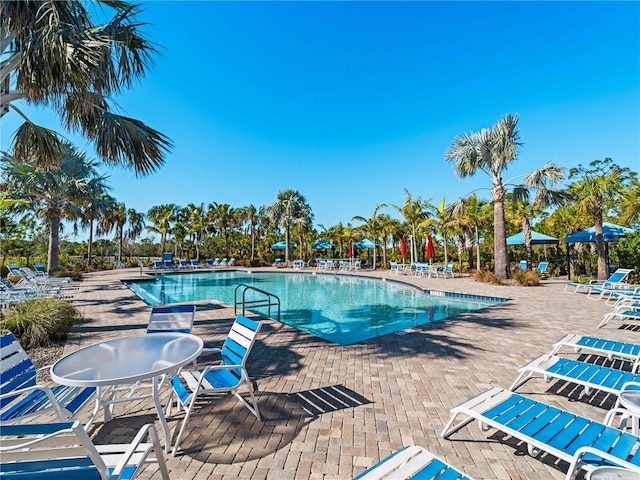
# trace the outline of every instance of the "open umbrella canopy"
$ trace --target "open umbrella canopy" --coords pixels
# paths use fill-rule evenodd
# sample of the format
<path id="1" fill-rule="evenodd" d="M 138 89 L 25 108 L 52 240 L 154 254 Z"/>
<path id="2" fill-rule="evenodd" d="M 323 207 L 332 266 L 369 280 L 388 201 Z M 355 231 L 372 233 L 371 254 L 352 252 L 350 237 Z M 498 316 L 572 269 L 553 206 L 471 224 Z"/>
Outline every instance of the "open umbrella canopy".
<path id="1" fill-rule="evenodd" d="M 271 246 L 271 249 L 278 250 L 285 250 L 286 248 L 286 243 L 284 240 L 276 243 Z M 295 246 L 296 245 L 290 244 L 289 245 L 289 249 L 293 249 Z"/>
<path id="2" fill-rule="evenodd" d="M 615 241 L 620 237 L 627 233 L 632 233 L 635 231 L 629 228 L 606 222 L 603 225 L 603 235 L 605 243 Z M 593 227 L 568 235 L 565 240 L 566 243 L 574 243 L 579 242 L 583 243 L 596 242 L 595 225 Z"/>
<path id="3" fill-rule="evenodd" d="M 314 249 L 329 249 L 333 248 L 333 246 L 331 242 L 326 240 L 321 239 L 312 244 L 311 248 Z"/>
<path id="4" fill-rule="evenodd" d="M 538 244 L 559 244 L 559 239 L 531 230 L 531 244 L 535 245 Z M 506 241 L 507 245 L 525 245 L 524 232 L 520 232 L 507 238 Z"/>
<path id="5" fill-rule="evenodd" d="M 368 239 L 364 239 L 354 244 L 354 248 L 364 249 L 362 248 L 367 249 L 374 248 L 374 242 Z"/>

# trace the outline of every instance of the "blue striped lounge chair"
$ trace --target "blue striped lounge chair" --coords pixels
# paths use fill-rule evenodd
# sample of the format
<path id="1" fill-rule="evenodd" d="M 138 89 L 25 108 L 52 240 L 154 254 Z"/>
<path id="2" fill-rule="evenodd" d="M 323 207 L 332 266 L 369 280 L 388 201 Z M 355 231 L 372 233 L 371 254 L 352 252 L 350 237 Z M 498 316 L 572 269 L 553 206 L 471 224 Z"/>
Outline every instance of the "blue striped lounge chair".
<path id="1" fill-rule="evenodd" d="M 618 309 L 604 315 L 603 319 L 597 328 L 601 328 L 612 320 L 617 319 L 621 321 L 640 321 L 640 307 L 630 306 L 624 308 Z"/>
<path id="2" fill-rule="evenodd" d="M 605 287 L 608 285 L 614 285 L 619 286 L 620 283 L 624 283 L 629 274 L 634 270 L 632 269 L 617 269 L 605 282 L 592 281 L 587 283 L 569 282 L 565 287 L 564 292 L 574 294 L 582 290 L 589 292 L 592 288 Z"/>
<path id="3" fill-rule="evenodd" d="M 381 461 L 354 478 L 354 480 L 383 480 L 406 479 L 434 480 L 438 479 L 455 480 L 471 480 L 471 478 L 460 472 L 435 456 L 424 448 L 417 446 L 406 446 L 394 452 Z"/>
<path id="4" fill-rule="evenodd" d="M 94 445 L 86 431 L 79 422 L 60 422 L 39 424 L 7 425 L 2 427 L 3 440 L 0 446 L 0 454 L 2 461 L 0 468 L 0 477 L 10 479 L 35 479 L 68 480 L 72 479 L 93 480 L 125 480 L 132 479 L 153 460 L 157 463 L 161 479 L 169 480 L 168 471 L 155 427 L 149 424 L 142 427 L 131 443 L 122 444 Z M 148 436 L 151 442 L 143 443 Z"/>
<path id="5" fill-rule="evenodd" d="M 451 417 L 441 434 L 445 439 L 475 419 L 484 430 L 493 428 L 527 444 L 529 455 L 536 456 L 543 451 L 569 463 L 566 479 L 572 479 L 582 470 L 593 473 L 601 466 L 616 466 L 640 476 L 640 438 L 608 424 L 595 421 L 501 388 L 493 388 L 451 409 Z M 611 415 L 607 419 L 612 422 L 615 416 Z"/>
<path id="6" fill-rule="evenodd" d="M 610 359 L 617 358 L 632 362 L 631 372 L 637 372 L 640 362 L 640 344 L 630 343 L 610 339 L 574 334 L 567 334 L 553 344 L 553 348 L 549 355 L 555 355 L 564 347 L 572 348 L 577 352 L 585 351 L 600 355 L 606 356 Z"/>
<path id="7" fill-rule="evenodd" d="M 519 369 L 519 375 L 509 389 L 514 390 L 536 375 L 540 375 L 548 380 L 555 379 L 579 385 L 583 387 L 588 396 L 592 390 L 600 390 L 617 396 L 627 382 L 640 382 L 640 374 L 630 372 L 572 359 L 547 354 L 536 358 Z"/>
<path id="8" fill-rule="evenodd" d="M 34 416 L 54 412 L 60 421 L 65 421 L 74 418 L 92 397 L 95 392 L 95 388 L 85 388 L 61 386 L 49 386 L 37 383 L 37 371 L 33 363 L 16 338 L 10 331 L 0 336 L 0 421 L 3 425 L 2 429 L 4 434 L 4 424 L 17 423 Z M 39 370 L 48 369 L 48 365 Z M 94 412 L 89 423 L 93 420 Z"/>

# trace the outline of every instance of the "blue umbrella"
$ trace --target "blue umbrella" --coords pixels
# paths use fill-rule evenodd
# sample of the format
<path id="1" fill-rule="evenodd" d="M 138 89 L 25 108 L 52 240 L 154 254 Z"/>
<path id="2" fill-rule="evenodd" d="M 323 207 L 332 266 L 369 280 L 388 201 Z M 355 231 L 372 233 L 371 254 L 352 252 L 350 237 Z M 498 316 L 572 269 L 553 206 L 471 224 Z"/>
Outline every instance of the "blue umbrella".
<path id="1" fill-rule="evenodd" d="M 540 244 L 558 244 L 559 240 L 558 239 L 535 231 L 531 230 L 531 245 Z M 511 236 L 506 239 L 507 245 L 525 245 L 524 232 L 519 233 Z"/>
<path id="2" fill-rule="evenodd" d="M 331 242 L 326 240 L 318 240 L 310 247 L 313 249 L 329 249 L 333 248 L 333 246 Z"/>
<path id="3" fill-rule="evenodd" d="M 271 249 L 278 250 L 285 250 L 286 248 L 286 243 L 284 240 L 276 243 L 271 246 Z M 289 249 L 293 249 L 295 246 L 296 245 L 290 244 L 289 245 Z"/>
<path id="4" fill-rule="evenodd" d="M 368 239 L 365 239 L 355 243 L 353 246 L 356 248 L 363 249 L 363 248 L 367 249 L 374 248 L 374 242 Z"/>
<path id="5" fill-rule="evenodd" d="M 604 240 L 606 242 L 616 241 L 620 237 L 627 233 L 632 233 L 635 231 L 629 228 L 605 222 L 602 227 Z M 574 243 L 578 242 L 585 243 L 589 243 L 596 242 L 595 226 L 569 235 L 565 239 L 565 243 Z"/>

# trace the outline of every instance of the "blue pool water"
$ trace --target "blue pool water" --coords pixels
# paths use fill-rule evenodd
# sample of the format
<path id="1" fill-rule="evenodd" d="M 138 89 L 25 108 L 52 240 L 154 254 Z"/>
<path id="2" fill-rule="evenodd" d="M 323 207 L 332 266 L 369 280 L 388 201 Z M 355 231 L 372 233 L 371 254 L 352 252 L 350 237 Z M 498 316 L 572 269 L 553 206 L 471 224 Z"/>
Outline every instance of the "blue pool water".
<path id="1" fill-rule="evenodd" d="M 254 273 L 238 271 L 208 272 L 158 275 L 156 282 L 127 282 L 128 287 L 151 305 L 185 302 L 214 299 L 230 305 L 234 305 L 234 289 L 240 283 L 250 285 L 278 296 L 281 301 L 281 322 L 342 346 L 487 307 L 494 304 L 486 301 L 440 297 L 428 295 L 416 288 L 395 282 L 352 276 L 299 273 Z M 251 291 L 247 291 L 246 300 L 263 299 Z M 252 309 L 266 315 L 266 307 Z M 272 317 L 276 316 L 277 310 L 272 308 Z"/>

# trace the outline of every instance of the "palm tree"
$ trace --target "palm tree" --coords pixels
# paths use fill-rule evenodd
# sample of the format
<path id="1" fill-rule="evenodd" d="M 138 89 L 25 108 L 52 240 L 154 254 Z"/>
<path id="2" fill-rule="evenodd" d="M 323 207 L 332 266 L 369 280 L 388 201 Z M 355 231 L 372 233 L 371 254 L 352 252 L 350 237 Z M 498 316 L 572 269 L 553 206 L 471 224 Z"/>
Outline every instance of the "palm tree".
<path id="1" fill-rule="evenodd" d="M 102 182 L 94 181 L 90 181 L 87 187 L 87 199 L 82 205 L 78 205 L 79 209 L 77 216 L 83 228 L 88 228 L 89 232 L 87 251 L 87 260 L 86 265 L 87 271 L 92 263 L 93 251 L 93 245 L 94 225 L 102 219 L 116 201 L 112 196 L 106 194 L 104 186 Z"/>
<path id="2" fill-rule="evenodd" d="M 621 197 L 628 191 L 637 175 L 628 168 L 617 166 L 610 157 L 603 160 L 593 160 L 587 168 L 581 165 L 570 170 L 569 179 L 576 179 L 569 187 L 579 213 L 591 215 L 594 223 L 596 235 L 596 247 L 598 258 L 598 280 L 605 280 L 608 276 L 608 270 L 606 248 L 602 228 L 604 211 L 610 208 L 614 209 L 619 206 Z"/>
<path id="3" fill-rule="evenodd" d="M 411 256 L 413 261 L 417 261 L 418 258 L 416 241 L 417 237 L 418 225 L 429 217 L 429 213 L 432 208 L 430 201 L 424 201 L 419 196 L 414 198 L 412 194 L 405 188 L 405 203 L 401 206 L 393 205 L 401 214 L 409 224 L 411 227 L 411 233 L 413 238 L 412 245 L 412 251 Z"/>
<path id="4" fill-rule="evenodd" d="M 450 161 L 455 161 L 454 170 L 457 175 L 462 178 L 472 176 L 479 170 L 489 175 L 492 181 L 492 186 L 491 190 L 494 203 L 494 239 L 495 275 L 504 278 L 508 278 L 510 273 L 506 241 L 506 229 L 504 209 L 505 187 L 502 178 L 502 173 L 512 161 L 516 160 L 521 142 L 519 141 L 518 116 L 508 114 L 499 121 L 490 129 L 483 129 L 479 132 L 457 136 L 445 153 L 445 160 Z"/>
<path id="5" fill-rule="evenodd" d="M 394 233 L 399 229 L 401 225 L 399 220 L 393 218 L 386 214 L 381 214 L 378 218 L 378 223 L 379 227 L 380 235 L 382 239 L 383 255 L 383 265 L 386 266 L 387 264 L 387 242 L 391 239 L 391 245 L 395 244 L 394 243 Z"/>
<path id="6" fill-rule="evenodd" d="M 143 231 L 145 227 L 145 214 L 141 212 L 137 212 L 134 208 L 129 208 L 127 211 L 127 228 L 125 232 L 126 238 L 135 244 L 136 239 L 140 236 Z"/>
<path id="7" fill-rule="evenodd" d="M 214 202 L 207 206 L 207 218 L 209 222 L 217 228 L 217 230 L 223 234 L 225 245 L 225 256 L 229 259 L 229 238 L 230 230 L 234 225 L 236 220 L 235 209 L 228 204 L 224 203 L 218 203 Z"/>
<path id="8" fill-rule="evenodd" d="M 512 199 L 515 205 L 515 212 L 522 222 L 523 233 L 525 242 L 525 248 L 527 265 L 527 269 L 531 269 L 531 260 L 532 256 L 531 247 L 531 237 L 530 218 L 537 216 L 546 208 L 551 206 L 564 204 L 569 198 L 568 193 L 564 190 L 552 188 L 554 185 L 564 179 L 564 168 L 558 166 L 551 161 L 541 168 L 532 172 L 525 177 L 522 184 L 514 188 Z M 533 201 L 529 203 L 530 193 L 534 193 Z"/>
<path id="9" fill-rule="evenodd" d="M 146 227 L 150 232 L 158 233 L 161 237 L 161 253 L 166 252 L 166 243 L 167 237 L 171 230 L 172 224 L 175 220 L 177 206 L 173 204 L 166 204 L 162 205 L 151 207 L 147 213 L 147 217 L 152 224 L 152 225 Z"/>
<path id="10" fill-rule="evenodd" d="M 249 205 L 243 208 L 244 218 L 248 225 L 249 233 L 251 237 L 251 263 L 255 260 L 256 233 L 256 229 L 259 219 L 258 212 L 254 205 Z"/>
<path id="11" fill-rule="evenodd" d="M 8 154 L 4 154 L 0 160 L 0 164 L 9 187 L 14 194 L 30 201 L 34 208 L 42 212 L 48 225 L 49 231 L 48 263 L 47 270 L 51 273 L 58 271 L 59 267 L 60 244 L 59 237 L 62 219 L 66 217 L 71 218 L 70 211 L 77 204 L 81 204 L 86 201 L 89 195 L 88 184 L 93 181 L 98 182 L 104 182 L 105 178 L 97 174 L 98 164 L 93 160 L 87 159 L 85 152 L 80 152 L 67 141 L 63 146 L 62 154 L 54 164 L 41 166 L 37 160 L 33 158 L 27 161 L 19 160 Z"/>
<path id="12" fill-rule="evenodd" d="M 290 262 L 290 230 L 292 226 L 302 218 L 312 218 L 311 210 L 304 196 L 296 190 L 282 190 L 278 193 L 276 201 L 268 208 L 268 213 L 271 223 L 285 230 L 285 261 Z"/>
<path id="13" fill-rule="evenodd" d="M 447 209 L 453 217 L 455 222 L 463 226 L 467 231 L 472 230 L 472 235 L 466 234 L 473 237 L 473 241 L 468 243 L 476 246 L 476 268 L 480 269 L 481 262 L 480 255 L 480 238 L 479 229 L 486 223 L 485 207 L 489 204 L 484 200 L 479 198 L 474 194 L 467 197 L 459 199 L 448 206 Z M 472 264 L 472 257 L 470 251 L 470 265 Z"/>
<path id="14" fill-rule="evenodd" d="M 199 260 L 200 256 L 200 245 L 204 236 L 205 224 L 204 215 L 205 217 L 204 204 L 196 205 L 192 203 L 186 206 L 188 233 L 191 237 L 196 250 L 195 254 L 195 258 Z"/>
<path id="15" fill-rule="evenodd" d="M 376 246 L 380 229 L 378 213 L 380 209 L 387 207 L 387 204 L 380 204 L 375 207 L 372 215 L 369 219 L 359 216 L 354 216 L 351 221 L 356 220 L 364 222 L 364 225 L 360 228 L 372 236 L 374 245 L 373 250 L 373 269 L 376 270 L 377 258 L 377 250 Z"/>
<path id="16" fill-rule="evenodd" d="M 33 123 L 15 104 L 20 101 L 40 107 L 46 106 L 54 110 L 66 129 L 79 132 L 92 142 L 98 155 L 108 164 L 132 168 L 138 176 L 154 171 L 164 163 L 166 154 L 173 144 L 167 137 L 138 120 L 117 114 L 112 109 L 106 99 L 129 88 L 143 77 L 157 53 L 156 49 L 139 31 L 142 24 L 137 20 L 138 6 L 124 1 L 110 2 L 100 1 L 92 2 L 99 7 L 91 11 L 87 10 L 88 2 L 77 0 L 52 1 L 24 0 L 17 2 L 3 0 L 0 4 L 2 59 L 0 63 L 0 81 L 3 89 L 0 98 L 0 118 L 11 110 L 26 120 L 14 134 L 14 161 L 35 162 L 39 165 L 54 164 L 64 152 L 64 142 L 58 134 L 47 128 Z"/>
<path id="17" fill-rule="evenodd" d="M 445 196 L 443 196 L 439 205 L 435 208 L 429 204 L 426 211 L 426 218 L 417 226 L 431 228 L 432 227 L 439 233 L 443 240 L 444 258 L 444 263 L 448 264 L 448 250 L 447 248 L 449 229 L 454 226 L 452 216 L 445 206 Z"/>
<path id="18" fill-rule="evenodd" d="M 118 261 L 122 263 L 124 247 L 124 229 L 127 222 L 127 209 L 124 203 L 120 202 L 116 202 L 109 208 L 101 223 L 101 233 L 106 234 L 115 228 L 115 234 L 118 241 Z"/>

